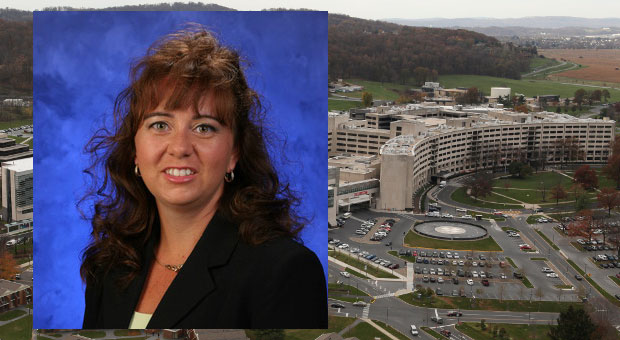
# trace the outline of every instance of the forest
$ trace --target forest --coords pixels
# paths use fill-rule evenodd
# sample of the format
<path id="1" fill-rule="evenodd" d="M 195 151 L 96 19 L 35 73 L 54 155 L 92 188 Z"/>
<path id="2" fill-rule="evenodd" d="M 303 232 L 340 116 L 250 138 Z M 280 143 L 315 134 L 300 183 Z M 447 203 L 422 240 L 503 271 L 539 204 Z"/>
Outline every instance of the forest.
<path id="1" fill-rule="evenodd" d="M 9 93 L 4 94 L 19 94 L 28 96 L 32 96 L 32 77 L 33 67 L 32 46 L 33 42 L 32 37 L 32 21 L 10 21 L 0 19 L 0 53 L 0 89 Z"/>
<path id="2" fill-rule="evenodd" d="M 531 58 L 537 54 L 535 47 L 519 47 L 509 43 L 503 43 L 492 37 L 471 31 L 407 26 L 378 21 L 360 19 L 342 15 L 329 14 L 329 75 L 331 79 L 344 78 L 359 78 L 376 81 L 421 85 L 425 81 L 433 81 L 441 74 L 465 74 L 484 75 L 516 79 L 520 79 L 520 74 L 528 69 Z"/>

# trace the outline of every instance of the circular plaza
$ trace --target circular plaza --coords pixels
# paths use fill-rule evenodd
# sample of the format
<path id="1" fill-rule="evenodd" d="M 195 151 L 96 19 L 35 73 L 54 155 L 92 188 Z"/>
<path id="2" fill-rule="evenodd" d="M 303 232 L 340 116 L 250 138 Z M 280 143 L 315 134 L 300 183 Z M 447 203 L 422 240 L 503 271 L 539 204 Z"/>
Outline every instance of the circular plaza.
<path id="1" fill-rule="evenodd" d="M 415 231 L 421 235 L 434 238 L 450 240 L 474 240 L 483 238 L 487 236 L 487 230 L 481 226 L 473 224 L 454 221 L 431 221 L 429 222 L 424 222 L 417 224 L 414 228 Z"/>

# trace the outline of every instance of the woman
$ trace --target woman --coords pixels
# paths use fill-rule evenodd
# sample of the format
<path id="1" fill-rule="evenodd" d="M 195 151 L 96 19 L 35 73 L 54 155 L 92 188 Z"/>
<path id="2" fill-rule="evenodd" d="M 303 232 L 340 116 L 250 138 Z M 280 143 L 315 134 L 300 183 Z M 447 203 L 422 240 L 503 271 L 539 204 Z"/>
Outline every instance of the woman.
<path id="1" fill-rule="evenodd" d="M 321 264 L 312 252 L 295 241 L 304 224 L 293 210 L 298 201 L 285 185 L 280 183 L 267 153 L 260 121 L 262 112 L 258 95 L 248 87 L 237 52 L 223 46 L 204 28 L 197 26 L 167 36 L 155 43 L 131 71 L 131 85 L 118 96 L 115 105 L 115 130 L 111 133 L 104 131 L 95 135 L 86 149 L 96 158 L 88 172 L 101 165 L 105 172 L 104 179 L 92 194 L 97 197 L 92 220 L 92 243 L 84 250 L 81 275 L 87 286 L 83 328 L 327 328 L 326 287 Z"/>

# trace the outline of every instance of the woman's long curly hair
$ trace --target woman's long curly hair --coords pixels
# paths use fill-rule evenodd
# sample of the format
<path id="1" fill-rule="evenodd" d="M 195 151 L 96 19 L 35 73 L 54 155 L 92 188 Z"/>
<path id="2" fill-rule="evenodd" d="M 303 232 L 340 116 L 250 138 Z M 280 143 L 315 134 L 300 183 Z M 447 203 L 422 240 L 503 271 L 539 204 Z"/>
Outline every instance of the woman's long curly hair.
<path id="1" fill-rule="evenodd" d="M 224 124 L 232 129 L 239 159 L 234 170 L 235 180 L 226 184 L 218 211 L 239 224 L 240 238 L 250 244 L 259 244 L 270 239 L 283 236 L 297 239 L 306 221 L 294 212 L 299 201 L 286 184 L 281 183 L 273 166 L 266 147 L 266 131 L 262 124 L 264 112 L 257 93 L 248 87 L 238 53 L 220 44 L 214 35 L 201 26 L 193 24 L 182 30 L 163 37 L 152 45 L 145 56 L 133 64 L 130 72 L 131 84 L 117 96 L 114 106 L 114 125 L 112 129 L 99 129 L 91 139 L 84 150 L 91 155 L 91 166 L 84 171 L 93 179 L 92 190 L 80 202 L 93 201 L 91 242 L 82 253 L 81 277 L 85 282 L 94 283 L 97 271 L 107 272 L 113 267 L 126 269 L 126 274 L 119 279 L 119 285 L 123 287 L 134 278 L 143 265 L 140 251 L 152 235 L 154 226 L 158 224 L 158 214 L 154 197 L 134 171 L 135 147 L 134 138 L 145 114 L 155 109 L 163 98 L 168 98 L 164 106 L 168 110 L 193 108 L 195 112 L 208 93 L 212 94 L 214 112 Z M 103 172 L 103 176 L 96 177 L 98 171 Z"/>

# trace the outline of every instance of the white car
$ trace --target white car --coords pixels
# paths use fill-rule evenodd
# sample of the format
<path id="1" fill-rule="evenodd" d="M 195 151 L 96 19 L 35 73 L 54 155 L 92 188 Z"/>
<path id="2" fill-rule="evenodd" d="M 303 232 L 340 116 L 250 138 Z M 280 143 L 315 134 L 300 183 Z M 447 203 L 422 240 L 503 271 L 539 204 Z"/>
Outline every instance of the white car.
<path id="1" fill-rule="evenodd" d="M 542 272 L 547 273 L 553 273 L 553 270 L 549 269 L 551 268 L 543 267 L 542 270 Z"/>
<path id="2" fill-rule="evenodd" d="M 365 307 L 367 304 L 366 302 L 362 301 L 357 301 L 353 303 L 353 306 Z"/>
<path id="3" fill-rule="evenodd" d="M 462 260 L 458 262 L 458 266 L 464 266 L 464 260 L 463 262 Z"/>
<path id="4" fill-rule="evenodd" d="M 6 246 L 12 246 L 16 244 L 17 242 L 17 240 L 16 239 L 12 239 L 6 242 Z"/>
<path id="5" fill-rule="evenodd" d="M 415 336 L 419 335 L 419 333 L 415 325 L 411 325 L 411 334 Z"/>
<path id="6" fill-rule="evenodd" d="M 457 212 L 461 212 L 466 213 L 467 211 L 467 209 L 461 208 L 457 208 L 456 210 Z"/>
<path id="7" fill-rule="evenodd" d="M 349 245 L 345 243 L 340 245 L 337 247 L 341 249 L 345 249 L 349 248 Z"/>
<path id="8" fill-rule="evenodd" d="M 459 259 L 460 257 L 459 253 L 454 252 L 456 253 L 453 254 L 453 258 L 455 259 Z"/>
<path id="9" fill-rule="evenodd" d="M 555 273 L 549 273 L 545 275 L 548 277 L 551 278 L 558 278 L 559 276 Z"/>
<path id="10" fill-rule="evenodd" d="M 478 278 L 479 276 L 477 271 L 472 271 L 472 274 L 473 278 Z"/>
<path id="11" fill-rule="evenodd" d="M 440 277 L 438 278 L 437 279 L 437 283 L 443 283 L 444 281 L 444 279 Z"/>
<path id="12" fill-rule="evenodd" d="M 339 273 L 341 274 L 339 275 L 341 275 L 347 278 L 350 278 L 350 273 L 346 272 L 347 271 L 343 271 Z"/>
<path id="13" fill-rule="evenodd" d="M 502 279 L 506 279 L 507 278 L 506 274 L 502 273 L 500 275 L 501 280 Z"/>
<path id="14" fill-rule="evenodd" d="M 473 221 L 474 217 L 470 215 L 463 215 L 459 218 L 464 219 L 472 219 Z"/>
<path id="15" fill-rule="evenodd" d="M 472 279 L 467 279 L 467 284 L 469 285 L 473 285 L 474 283 Z"/>

